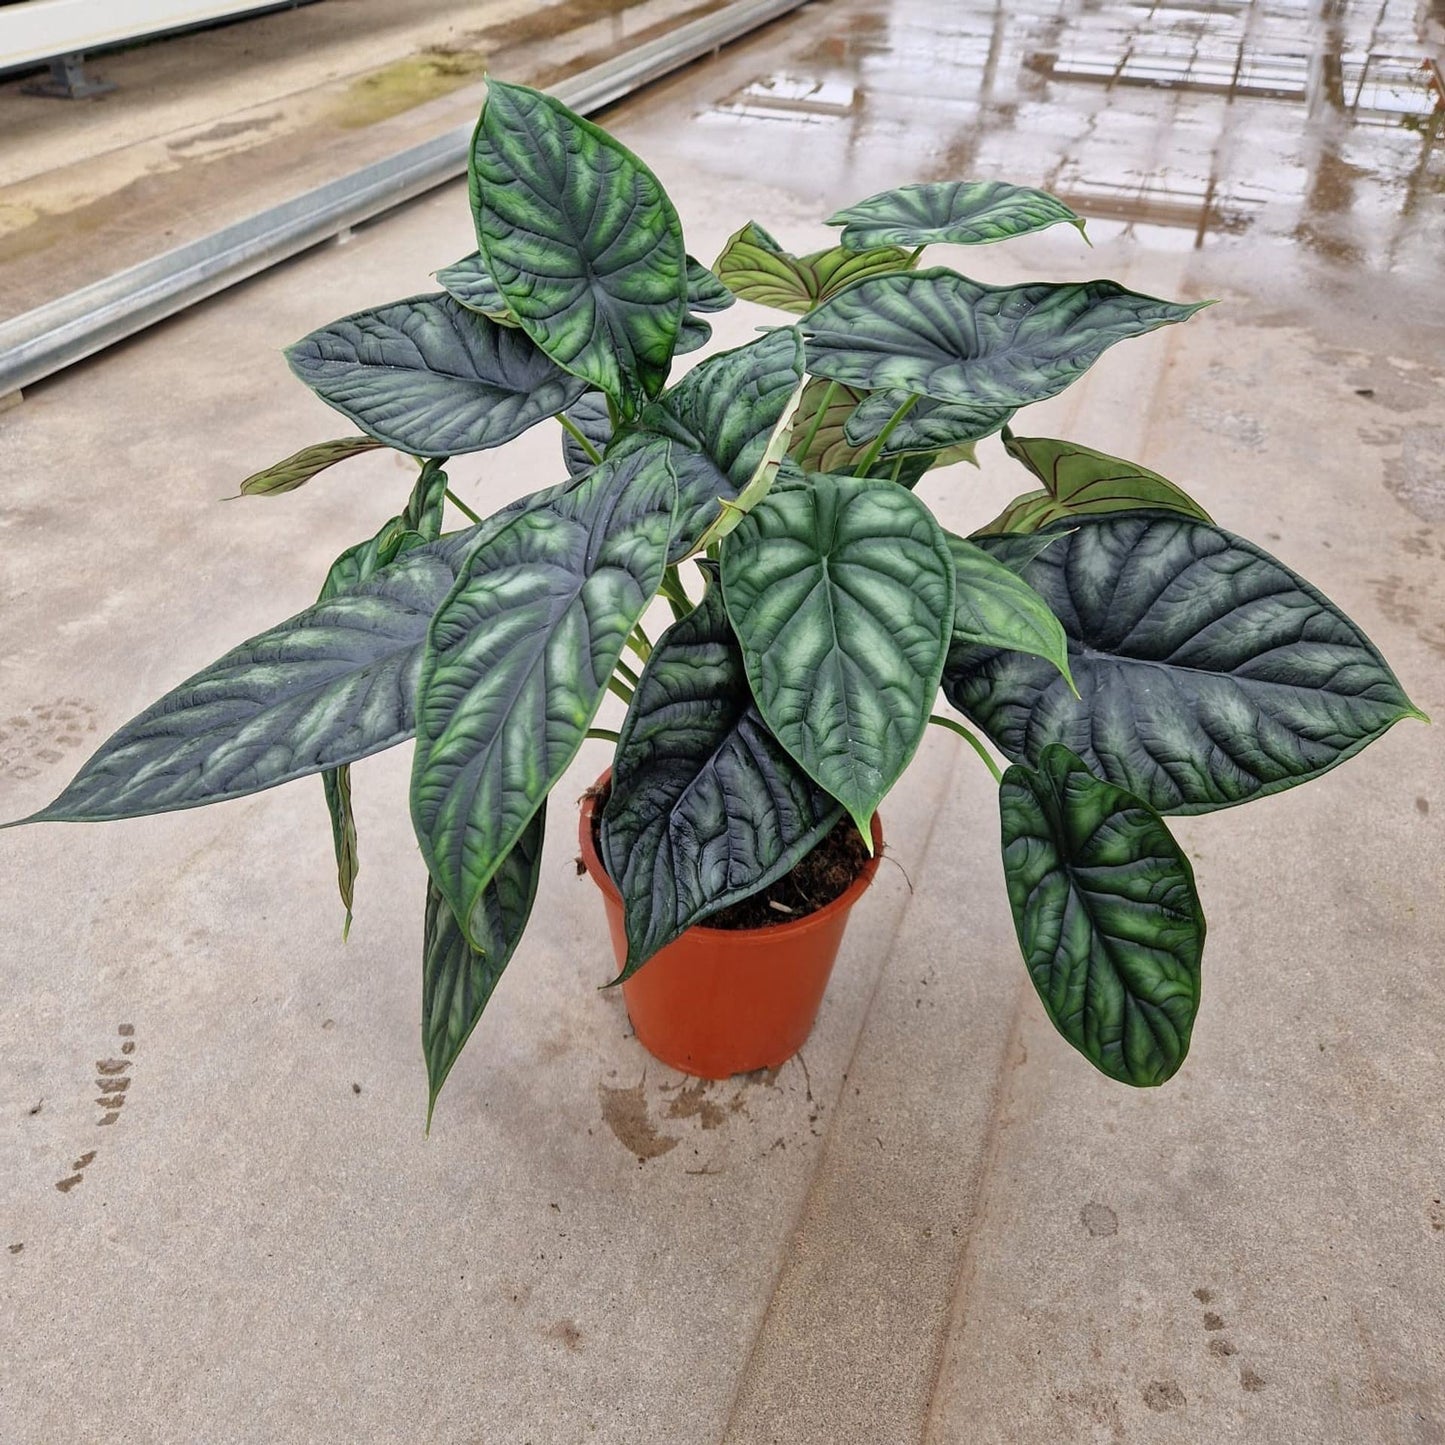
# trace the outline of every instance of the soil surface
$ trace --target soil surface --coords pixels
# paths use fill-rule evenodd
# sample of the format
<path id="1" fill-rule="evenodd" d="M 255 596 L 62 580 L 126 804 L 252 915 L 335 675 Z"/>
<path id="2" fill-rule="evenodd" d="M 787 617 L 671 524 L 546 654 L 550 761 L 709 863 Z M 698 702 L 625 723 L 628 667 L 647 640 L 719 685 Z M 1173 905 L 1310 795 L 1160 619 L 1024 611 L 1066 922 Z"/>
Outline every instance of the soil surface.
<path id="1" fill-rule="evenodd" d="M 866 866 L 869 856 L 863 840 L 853 822 L 845 817 L 787 874 L 762 891 L 707 917 L 699 926 L 731 930 L 755 929 L 791 922 L 817 911 L 844 893 Z M 593 816 L 593 843 L 600 856 L 600 818 L 611 789 L 606 785 L 590 795 L 598 799 Z"/>

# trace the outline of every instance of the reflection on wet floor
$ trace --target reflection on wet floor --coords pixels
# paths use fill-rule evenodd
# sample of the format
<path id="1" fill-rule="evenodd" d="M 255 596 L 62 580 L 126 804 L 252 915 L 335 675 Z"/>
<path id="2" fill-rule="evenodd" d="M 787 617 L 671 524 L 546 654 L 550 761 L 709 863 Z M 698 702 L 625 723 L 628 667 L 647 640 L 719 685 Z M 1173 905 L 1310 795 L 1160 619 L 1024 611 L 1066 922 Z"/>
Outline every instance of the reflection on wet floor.
<path id="1" fill-rule="evenodd" d="M 1092 220 L 1094 238 L 1124 232 L 1162 248 L 1205 248 L 1242 234 L 1301 242 L 1323 257 L 1376 268 L 1442 269 L 1445 247 L 1445 93 L 1438 61 L 1445 41 L 1445 7 L 1440 0 L 1240 0 L 1152 5 L 1110 0 L 856 0 L 817 12 L 824 32 L 777 73 L 752 82 L 703 114 L 704 121 L 753 131 L 737 148 L 759 177 L 794 190 L 829 184 L 817 170 L 819 146 L 808 146 L 806 167 L 785 139 L 786 126 L 833 127 L 845 141 L 837 169 L 861 180 L 860 194 L 909 178 L 1000 177 L 1047 186 Z"/>

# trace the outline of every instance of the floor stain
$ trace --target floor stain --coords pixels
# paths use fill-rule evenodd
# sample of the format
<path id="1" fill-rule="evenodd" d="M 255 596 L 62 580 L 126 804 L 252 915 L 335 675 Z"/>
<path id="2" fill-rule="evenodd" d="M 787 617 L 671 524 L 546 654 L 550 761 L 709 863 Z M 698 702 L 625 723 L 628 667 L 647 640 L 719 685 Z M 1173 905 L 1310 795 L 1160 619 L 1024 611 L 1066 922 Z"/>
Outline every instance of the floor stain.
<path id="1" fill-rule="evenodd" d="M 679 1086 L 667 1103 L 665 1113 L 668 1118 L 679 1119 L 697 1117 L 704 1130 L 710 1131 L 717 1128 L 727 1120 L 729 1110 L 708 1097 L 709 1082 L 698 1078 L 690 1085 Z M 739 1105 L 740 1094 L 732 1101 L 730 1107 Z"/>
<path id="2" fill-rule="evenodd" d="M 38 704 L 0 721 L 0 778 L 27 779 L 56 764 L 85 743 L 87 735 L 96 732 L 95 711 L 80 699 L 67 697 L 48 703 Z"/>
<path id="3" fill-rule="evenodd" d="M 1374 590 L 1376 599 L 1384 615 L 1394 624 L 1410 628 L 1424 645 L 1439 656 L 1445 656 L 1445 622 L 1440 621 L 1438 608 L 1428 599 L 1420 597 L 1420 591 L 1402 576 L 1391 574 L 1386 576 L 1366 579 Z"/>
<path id="4" fill-rule="evenodd" d="M 1209 1341 L 1207 1348 L 1210 1355 L 1222 1359 L 1226 1359 L 1237 1354 L 1237 1347 L 1227 1339 L 1221 1337 Z"/>
<path id="5" fill-rule="evenodd" d="M 1154 1380 L 1142 1392 L 1144 1402 L 1150 1410 L 1159 1413 L 1181 1407 L 1186 1404 L 1186 1397 L 1181 1387 L 1174 1381 Z"/>
<path id="6" fill-rule="evenodd" d="M 279 112 L 271 115 L 242 120 L 220 122 L 203 131 L 167 143 L 167 148 L 173 151 L 180 151 L 215 144 L 268 129 L 283 118 Z"/>
<path id="7" fill-rule="evenodd" d="M 1090 1201 L 1083 1206 L 1080 1212 L 1080 1219 L 1088 1233 L 1093 1237 L 1108 1237 L 1118 1234 L 1118 1221 L 1116 1213 L 1109 1207 L 1098 1202 Z"/>
<path id="8" fill-rule="evenodd" d="M 629 1088 L 615 1088 L 599 1083 L 598 1091 L 603 1120 L 616 1138 L 641 1162 L 660 1157 L 678 1146 L 680 1139 L 659 1132 L 650 1115 L 645 1094 L 645 1075 L 636 1085 Z"/>
<path id="9" fill-rule="evenodd" d="M 1240 1367 L 1240 1385 L 1245 1391 L 1253 1393 L 1264 1389 L 1268 1382 L 1250 1366 L 1246 1364 Z"/>
<path id="10" fill-rule="evenodd" d="M 1225 1320 L 1215 1312 L 1206 1312 L 1203 1318 L 1203 1327 L 1206 1332 L 1213 1332 L 1221 1330 L 1225 1327 Z"/>
<path id="11" fill-rule="evenodd" d="M 1386 487 L 1414 516 L 1427 523 L 1445 522 L 1445 426 L 1414 425 L 1398 433 L 1399 455 L 1385 461 Z"/>
<path id="12" fill-rule="evenodd" d="M 560 1341 L 569 1350 L 578 1350 L 584 1337 L 583 1333 L 573 1320 L 565 1318 L 556 1321 L 546 1332 L 548 1338 Z"/>

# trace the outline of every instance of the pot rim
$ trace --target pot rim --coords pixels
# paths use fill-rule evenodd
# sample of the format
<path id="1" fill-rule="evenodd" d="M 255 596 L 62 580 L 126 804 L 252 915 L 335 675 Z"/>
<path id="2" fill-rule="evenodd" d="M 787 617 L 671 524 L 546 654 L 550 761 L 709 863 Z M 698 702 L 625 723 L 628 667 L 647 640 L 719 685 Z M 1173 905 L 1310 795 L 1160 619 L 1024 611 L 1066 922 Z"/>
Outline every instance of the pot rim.
<path id="1" fill-rule="evenodd" d="M 872 883 L 883 855 L 885 845 L 880 816 L 875 810 L 871 820 L 873 853 L 855 878 L 843 892 L 819 908 L 798 918 L 765 926 L 740 929 L 711 928 L 704 922 L 692 925 L 685 932 L 707 934 L 718 938 L 787 939 L 795 934 L 813 929 L 831 913 L 849 910 Z M 603 771 L 579 801 L 579 842 L 583 864 L 592 881 L 620 907 L 623 902 L 620 892 L 606 871 L 593 843 L 591 823 L 596 810 L 597 792 L 609 781 L 611 772 L 609 767 Z"/>

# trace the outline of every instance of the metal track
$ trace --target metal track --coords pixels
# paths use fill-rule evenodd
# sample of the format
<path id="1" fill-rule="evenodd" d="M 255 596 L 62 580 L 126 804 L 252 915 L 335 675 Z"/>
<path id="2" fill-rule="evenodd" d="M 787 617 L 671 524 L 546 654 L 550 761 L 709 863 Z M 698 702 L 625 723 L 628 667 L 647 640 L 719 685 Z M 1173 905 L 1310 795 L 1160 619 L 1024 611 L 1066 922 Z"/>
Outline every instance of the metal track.
<path id="1" fill-rule="evenodd" d="M 7 396 L 225 288 L 462 175 L 466 168 L 472 128 L 469 124 L 366 167 L 0 324 L 0 399 Z M 808 0 L 737 0 L 732 4 L 554 85 L 551 91 L 576 111 L 590 114 L 800 7 Z"/>

